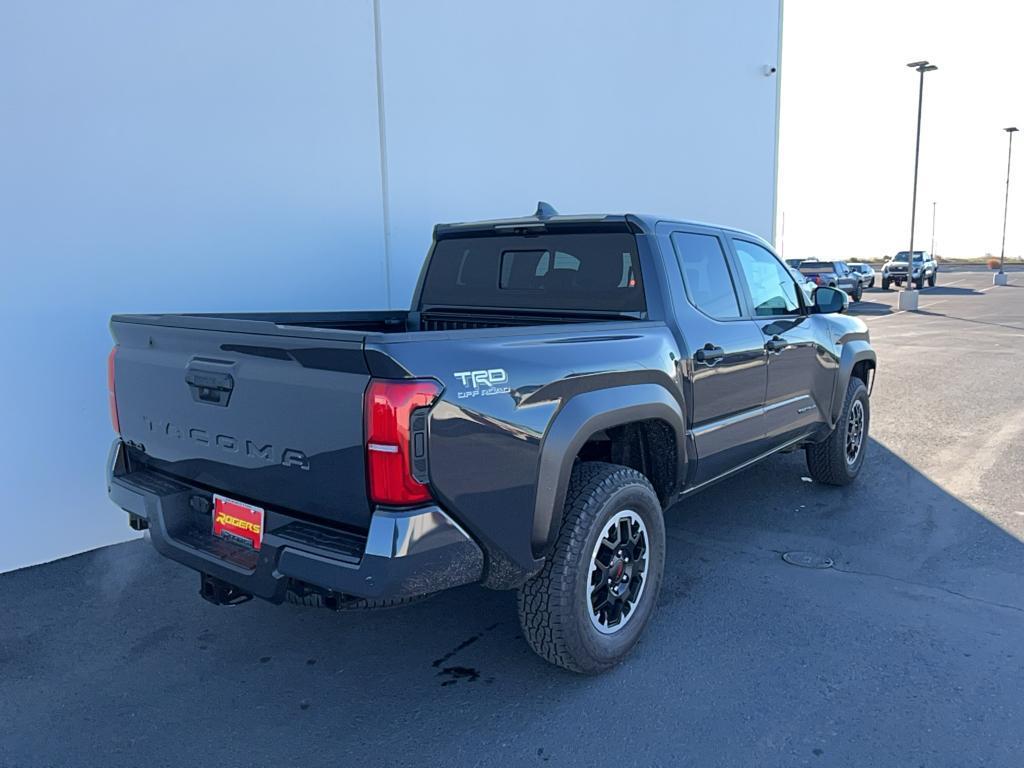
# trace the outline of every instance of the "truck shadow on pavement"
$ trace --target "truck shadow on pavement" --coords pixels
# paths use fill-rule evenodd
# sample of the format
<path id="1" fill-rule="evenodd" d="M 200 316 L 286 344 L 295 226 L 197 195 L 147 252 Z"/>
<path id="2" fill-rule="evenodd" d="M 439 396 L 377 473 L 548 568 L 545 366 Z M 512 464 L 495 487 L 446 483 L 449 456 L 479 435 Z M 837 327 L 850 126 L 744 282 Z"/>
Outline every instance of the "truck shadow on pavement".
<path id="1" fill-rule="evenodd" d="M 848 308 L 848 313 L 854 315 L 863 314 L 878 315 L 891 314 L 894 310 L 892 306 L 883 302 L 862 299 L 861 302 L 851 303 Z"/>
<path id="2" fill-rule="evenodd" d="M 1022 743 L 1021 638 L 1024 634 L 1022 543 L 873 440 L 862 475 L 852 487 L 832 488 L 808 481 L 802 453 L 779 456 L 679 504 L 667 513 L 668 559 L 659 608 L 635 652 L 624 664 L 600 678 L 583 678 L 549 666 L 529 652 L 518 627 L 514 594 L 464 587 L 400 610 L 363 613 L 272 606 L 256 601 L 229 609 L 200 601 L 196 574 L 157 556 L 146 541 L 137 541 L 0 576 L 0 601 L 7 617 L 0 633 L 0 719 L 8 735 L 0 740 L 0 764 L 156 765 L 183 764 L 524 765 L 600 765 L 607 762 L 608 714 L 628 705 L 635 752 L 618 765 L 801 764 L 895 764 L 921 754 L 940 754 L 947 763 L 1011 764 Z M 818 570 L 789 566 L 781 556 L 793 550 L 832 559 L 834 567 Z M 60 718 L 59 739 L 48 725 Z M 986 716 L 965 720 L 974 707 Z"/>
<path id="3" fill-rule="evenodd" d="M 1004 328 L 1017 331 L 1024 331 L 1024 324 L 1002 323 L 991 321 L 982 320 L 975 318 L 970 318 L 939 312 L 923 309 L 916 311 L 920 316 L 937 317 L 972 324 Z"/>
<path id="4" fill-rule="evenodd" d="M 975 288 L 955 286 L 944 286 L 940 284 L 934 287 L 927 287 L 921 291 L 921 297 L 932 296 L 962 296 L 981 295 L 981 291 Z"/>

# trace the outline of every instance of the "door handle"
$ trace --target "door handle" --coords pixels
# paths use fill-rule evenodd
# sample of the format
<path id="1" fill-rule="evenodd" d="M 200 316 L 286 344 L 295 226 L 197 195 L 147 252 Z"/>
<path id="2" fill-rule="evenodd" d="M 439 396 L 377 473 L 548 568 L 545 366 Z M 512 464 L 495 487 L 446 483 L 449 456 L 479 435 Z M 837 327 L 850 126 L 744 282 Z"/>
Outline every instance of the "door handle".
<path id="1" fill-rule="evenodd" d="M 765 349 L 770 353 L 778 353 L 784 350 L 788 346 L 788 342 L 784 339 L 776 335 L 765 343 Z"/>
<path id="2" fill-rule="evenodd" d="M 696 350 L 693 356 L 696 363 L 712 366 L 723 360 L 725 353 L 723 348 L 710 343 L 706 343 L 703 348 Z"/>

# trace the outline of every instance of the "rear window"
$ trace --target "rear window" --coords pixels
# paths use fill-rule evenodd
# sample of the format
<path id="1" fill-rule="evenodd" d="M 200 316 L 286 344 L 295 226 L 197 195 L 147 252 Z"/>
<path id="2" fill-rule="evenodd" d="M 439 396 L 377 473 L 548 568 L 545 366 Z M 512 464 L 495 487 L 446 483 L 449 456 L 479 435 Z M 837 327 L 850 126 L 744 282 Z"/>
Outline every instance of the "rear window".
<path id="1" fill-rule="evenodd" d="M 643 312 L 646 308 L 635 239 L 630 233 L 594 233 L 548 234 L 536 236 L 488 236 L 444 239 L 436 242 L 423 288 L 421 305 L 470 307 L 608 312 Z"/>
<path id="2" fill-rule="evenodd" d="M 829 262 L 809 261 L 802 261 L 799 268 L 802 271 L 832 271 L 833 267 L 833 263 Z"/>

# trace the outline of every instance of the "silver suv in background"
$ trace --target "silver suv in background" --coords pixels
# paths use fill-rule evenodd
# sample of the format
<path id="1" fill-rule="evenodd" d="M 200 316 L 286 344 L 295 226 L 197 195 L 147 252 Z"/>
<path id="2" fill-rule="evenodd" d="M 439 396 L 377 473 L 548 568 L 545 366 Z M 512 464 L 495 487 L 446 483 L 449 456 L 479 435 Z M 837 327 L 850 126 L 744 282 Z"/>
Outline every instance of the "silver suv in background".
<path id="1" fill-rule="evenodd" d="M 911 278 L 917 289 L 922 289 L 926 281 L 930 287 L 934 287 L 936 283 L 938 267 L 937 263 L 929 252 L 914 250 L 913 255 Z M 901 251 L 890 261 L 883 266 L 882 273 L 882 288 L 887 290 L 892 282 L 898 287 L 907 279 L 908 261 L 909 252 Z"/>
<path id="2" fill-rule="evenodd" d="M 846 292 L 855 303 L 860 301 L 866 280 L 859 273 L 852 270 L 842 261 L 805 260 L 800 263 L 799 271 L 809 281 L 818 286 L 838 288 Z"/>
<path id="3" fill-rule="evenodd" d="M 875 283 L 876 273 L 874 269 L 871 265 L 863 263 L 848 263 L 847 265 L 850 270 L 859 273 L 862 279 L 862 283 L 865 288 L 873 288 Z"/>

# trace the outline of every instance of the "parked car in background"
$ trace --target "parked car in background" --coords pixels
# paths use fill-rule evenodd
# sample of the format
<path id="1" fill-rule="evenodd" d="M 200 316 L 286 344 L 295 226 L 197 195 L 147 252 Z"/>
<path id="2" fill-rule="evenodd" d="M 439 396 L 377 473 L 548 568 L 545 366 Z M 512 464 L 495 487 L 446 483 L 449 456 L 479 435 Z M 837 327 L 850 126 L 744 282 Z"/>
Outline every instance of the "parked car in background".
<path id="1" fill-rule="evenodd" d="M 876 273 L 871 265 L 862 263 L 850 263 L 846 265 L 853 271 L 857 271 L 861 276 L 863 286 L 867 288 L 873 288 L 875 283 Z"/>
<path id="2" fill-rule="evenodd" d="M 838 288 L 845 291 L 854 302 L 861 301 L 865 281 L 859 273 L 851 270 L 843 261 L 824 261 L 806 260 L 801 262 L 799 269 L 801 273 L 817 286 L 822 286 Z"/>
<path id="3" fill-rule="evenodd" d="M 788 259 L 784 259 L 785 264 L 790 267 L 794 269 L 799 269 L 800 264 L 804 260 L 800 259 L 795 259 L 792 258 Z"/>
<path id="4" fill-rule="evenodd" d="M 914 250 L 911 278 L 918 289 L 923 289 L 925 281 L 932 287 L 936 285 L 938 266 L 936 261 L 929 252 Z M 892 282 L 899 287 L 907 277 L 909 252 L 901 251 L 890 261 L 883 266 L 882 275 L 882 288 L 887 290 Z"/>
<path id="5" fill-rule="evenodd" d="M 795 282 L 799 285 L 806 298 L 811 302 L 816 285 L 811 279 L 804 275 L 795 267 L 789 265 L 788 269 Z M 787 262 L 794 260 L 787 260 Z"/>

